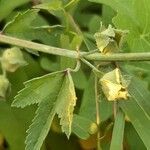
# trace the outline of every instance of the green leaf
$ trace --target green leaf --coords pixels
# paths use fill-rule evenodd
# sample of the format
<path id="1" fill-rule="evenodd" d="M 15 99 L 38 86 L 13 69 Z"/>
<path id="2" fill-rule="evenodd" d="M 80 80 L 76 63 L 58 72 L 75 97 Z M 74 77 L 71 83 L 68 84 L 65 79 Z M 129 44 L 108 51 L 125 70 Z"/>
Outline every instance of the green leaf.
<path id="1" fill-rule="evenodd" d="M 127 115 L 131 121 L 131 122 L 139 135 L 143 142 L 147 148 L 148 149 L 150 149 L 150 145 L 149 141 L 150 135 L 150 121 L 148 117 L 147 116 L 144 111 L 138 104 L 134 99 L 131 99 L 127 101 L 119 101 L 119 104 L 123 110 Z"/>
<path id="2" fill-rule="evenodd" d="M 145 81 L 147 81 L 142 83 L 144 84 L 149 84 L 150 82 L 150 71 L 149 66 L 150 68 L 150 62 L 146 61 L 144 62 L 138 62 L 128 63 L 124 63 L 125 70 L 129 70 L 127 71 L 133 76 L 137 77 L 137 78 Z"/>
<path id="3" fill-rule="evenodd" d="M 3 30 L 3 32 L 9 35 L 16 35 L 18 37 L 22 37 L 28 34 L 29 31 L 30 33 L 34 31 L 33 30 L 31 26 L 31 24 L 35 19 L 37 16 L 37 14 L 38 10 L 29 10 L 27 11 L 26 11 L 22 13 L 18 13 L 13 19 L 13 20 L 7 23 Z"/>
<path id="4" fill-rule="evenodd" d="M 146 147 L 145 147 L 143 142 L 141 140 L 139 136 L 134 128 L 131 123 L 128 122 L 127 124 L 126 122 L 124 134 L 125 138 L 125 140 L 127 143 L 128 146 L 131 150 L 134 149 L 132 150 L 137 149 L 142 150 L 146 150 Z"/>
<path id="5" fill-rule="evenodd" d="M 77 115 L 75 114 L 73 118 L 72 128 L 72 132 L 78 136 L 78 137 L 82 139 L 86 139 L 92 134 L 94 133 L 91 133 L 91 128 L 93 124 L 95 125 L 94 134 L 96 130 L 97 131 L 96 125 L 97 124 L 88 119 L 79 115 Z"/>
<path id="6" fill-rule="evenodd" d="M 9 146 L 10 148 L 16 150 L 23 149 L 25 148 L 24 144 L 25 136 L 25 130 L 26 130 L 25 126 L 26 122 L 24 122 L 24 118 L 28 123 L 30 119 L 26 118 L 25 113 L 22 112 L 24 111 L 17 111 L 17 113 L 19 113 L 24 116 L 22 116 L 22 120 L 20 119 L 18 119 L 18 114 L 17 116 L 15 110 L 10 107 L 7 103 L 0 101 L 0 134 L 1 132 L 4 136 L 6 140 L 9 144 Z M 30 115 L 32 116 L 31 110 L 30 112 L 29 108 L 28 110 L 31 114 Z"/>
<path id="7" fill-rule="evenodd" d="M 52 11 L 61 10 L 62 8 L 62 1 L 60 0 L 53 0 L 50 2 L 48 2 L 34 6 L 34 8 L 48 10 L 48 11 Z"/>
<path id="8" fill-rule="evenodd" d="M 87 80 L 88 75 L 86 75 L 86 74 L 81 67 L 78 71 L 79 72 L 74 72 L 74 74 L 72 75 L 74 82 L 76 88 L 80 89 L 84 89 L 87 83 L 88 79 Z"/>
<path id="9" fill-rule="evenodd" d="M 35 78 L 24 83 L 25 84 L 25 88 L 18 92 L 18 96 L 17 94 L 14 99 L 15 99 L 12 104 L 12 106 L 19 107 L 23 108 L 24 107 L 28 105 L 35 104 L 35 103 L 39 103 L 45 99 L 48 94 L 49 96 L 50 91 L 52 91 L 53 93 L 54 87 L 50 85 L 59 85 L 61 86 L 62 74 L 58 74 L 62 72 L 58 72 L 50 74 L 41 77 Z M 58 88 L 58 86 L 55 87 Z M 60 81 L 60 84 L 59 83 Z"/>
<path id="10" fill-rule="evenodd" d="M 49 99 L 47 96 L 40 104 L 36 112 L 36 115 L 34 119 L 32 124 L 27 131 L 28 135 L 27 135 L 25 143 L 26 143 L 26 150 L 40 150 L 41 147 L 43 142 L 47 135 L 49 131 L 52 120 L 55 114 L 55 112 L 53 108 L 53 104 L 55 101 L 54 97 L 52 95 L 52 93 L 49 94 L 51 94 L 51 98 L 53 98 L 53 99 Z M 49 100 L 50 100 L 52 101 L 50 102 Z"/>
<path id="11" fill-rule="evenodd" d="M 29 126 L 34 115 L 35 109 L 35 107 L 30 107 L 23 109 L 11 108 L 11 103 L 16 92 L 22 88 L 22 81 L 23 83 L 26 79 L 27 81 L 27 75 L 25 71 L 25 69 L 19 69 L 14 73 L 8 74 L 7 78 L 8 77 L 11 84 L 11 93 L 9 97 L 7 97 L 6 101 L 0 101 L 0 132 L 3 133 L 4 136 L 8 144 L 9 149 L 16 150 L 26 149 L 25 148 L 25 144 L 24 144 L 26 133 L 27 127 Z M 38 74 L 39 73 L 36 68 L 36 74 Z M 31 69 L 30 72 L 31 74 Z M 35 68 L 35 65 L 34 66 Z"/>
<path id="12" fill-rule="evenodd" d="M 119 150 L 123 149 L 123 144 L 124 130 L 125 122 L 125 118 L 124 114 L 121 109 L 118 109 L 117 114 L 115 120 L 115 122 L 113 130 L 112 138 L 110 148 L 110 150 Z"/>
<path id="13" fill-rule="evenodd" d="M 111 23 L 112 23 L 112 19 L 115 15 L 115 11 L 112 9 L 110 9 L 112 8 L 106 5 L 103 5 L 102 8 L 102 16 L 103 24 L 107 26 Z M 97 32 L 97 31 L 96 30 L 96 32 Z"/>
<path id="14" fill-rule="evenodd" d="M 124 112 L 126 113 L 130 120 L 140 137 L 147 148 L 148 150 L 150 147 L 150 145 L 147 139 L 150 138 L 150 112 L 149 114 L 150 104 L 149 100 L 150 94 L 148 88 L 147 90 L 147 85 L 142 81 L 137 78 L 133 77 L 135 78 L 132 78 L 128 87 L 128 91 L 130 95 L 130 99 L 126 101 L 119 101 L 119 103 Z"/>
<path id="15" fill-rule="evenodd" d="M 59 58 L 56 56 L 55 58 L 54 55 L 50 56 L 48 56 L 44 54 L 44 56 L 39 57 L 41 58 L 40 61 L 40 65 L 42 68 L 43 69 L 49 72 L 58 70 L 60 68 L 59 63 Z"/>
<path id="16" fill-rule="evenodd" d="M 69 35 L 65 34 L 61 34 L 60 39 L 60 43 L 62 48 L 64 48 L 72 50 L 76 50 L 78 46 L 78 49 L 82 43 L 82 39 L 81 36 L 80 36 L 76 34 L 74 36 L 72 40 L 70 42 L 70 38 Z M 70 68 L 74 68 L 76 64 L 76 61 L 69 58 L 63 57 L 60 58 L 60 63 L 61 69 Z"/>
<path id="17" fill-rule="evenodd" d="M 53 73 L 37 78 L 36 78 L 25 83 L 25 89 L 24 89 L 18 93 L 18 96 L 16 96 L 14 101 L 12 104 L 12 106 L 20 107 L 24 107 L 31 104 L 38 103 L 38 108 L 36 112 L 36 115 L 34 119 L 32 124 L 27 131 L 28 135 L 26 139 L 26 150 L 40 150 L 40 148 L 49 131 L 52 121 L 56 113 L 57 113 L 60 118 L 60 123 L 62 126 L 62 131 L 67 135 L 68 139 L 71 133 L 71 128 L 73 117 L 73 113 L 74 107 L 76 103 L 76 99 L 74 85 L 69 71 L 68 70 L 66 71 L 62 71 Z"/>
<path id="18" fill-rule="evenodd" d="M 94 33 L 98 31 L 100 26 L 100 22 L 101 18 L 97 15 L 94 15 L 91 19 L 89 23 L 89 29 L 91 33 Z"/>
<path id="19" fill-rule="evenodd" d="M 148 0 L 125 0 L 127 1 L 121 0 L 116 0 L 112 1 L 108 0 L 88 0 L 92 2 L 102 3 L 107 5 L 114 9 L 117 13 L 117 15 L 113 20 L 113 22 L 117 28 L 122 29 L 129 30 L 130 33 L 129 34 L 127 38 L 127 41 L 132 51 L 148 51 L 150 48 L 150 33 L 149 35 L 150 29 L 149 27 L 150 23 L 150 19 L 149 21 L 150 15 L 150 1 Z"/>
<path id="20" fill-rule="evenodd" d="M 60 67 L 61 69 L 70 68 L 74 68 L 76 63 L 76 61 L 71 59 L 72 58 L 61 57 L 60 60 Z M 60 39 L 60 43 L 62 48 L 65 48 L 70 49 L 70 40 L 69 36 L 65 34 L 61 34 Z"/>
<path id="21" fill-rule="evenodd" d="M 58 99 L 56 105 L 55 103 L 56 107 L 56 111 L 58 115 L 59 118 L 61 118 L 60 121 L 60 125 L 62 125 L 62 131 L 67 135 L 68 139 L 71 133 L 71 128 L 73 117 L 73 113 L 74 107 L 76 104 L 76 96 L 75 92 L 74 85 L 72 78 L 69 71 L 68 70 L 67 75 L 63 82 L 62 87 L 57 98 Z"/>
<path id="22" fill-rule="evenodd" d="M 7 35 L 8 35 L 12 36 L 29 40 L 38 40 L 46 44 L 55 45 L 56 45 L 56 42 L 58 46 L 58 38 L 62 28 L 62 26 L 47 26 L 49 25 L 45 23 L 46 21 L 39 15 L 38 14 L 38 10 L 36 9 L 32 10 L 28 10 L 24 12 L 20 13 L 17 14 L 11 21 L 6 24 L 3 30 L 3 32 Z"/>
<path id="23" fill-rule="evenodd" d="M 78 116 L 74 118 L 73 128 L 73 132 L 81 138 L 86 139 L 91 135 L 90 129 L 91 125 L 91 124 L 96 122 L 96 110 L 95 97 L 94 80 L 94 76 L 92 72 L 89 79 L 86 84 L 85 88 L 81 104 L 79 111 Z M 102 122 L 108 119 L 112 114 L 112 104 L 107 101 L 105 97 L 105 96 L 100 94 L 99 97 L 99 98 L 100 118 L 101 122 Z M 99 92 L 102 93 L 102 91 Z"/>
<path id="24" fill-rule="evenodd" d="M 10 0 L 1 0 L 0 3 L 0 21 L 9 15 L 13 10 L 19 6 L 20 6 L 30 1 L 31 0 L 13 0 L 13 2 Z"/>
<path id="25" fill-rule="evenodd" d="M 99 101 L 100 102 L 99 106 L 100 110 L 99 109 L 100 117 L 101 122 L 106 121 L 111 115 L 112 117 L 113 112 L 113 108 L 112 110 L 113 106 L 113 103 L 110 103 L 107 99 L 102 90 L 101 88 L 100 92 Z"/>
<path id="26" fill-rule="evenodd" d="M 85 118 L 95 122 L 96 118 L 96 110 L 95 97 L 94 82 L 94 76 L 92 73 L 88 81 L 86 86 L 85 87 L 85 88 L 83 96 L 82 101 L 79 112 L 79 115 L 85 117 Z"/>
<path id="27" fill-rule="evenodd" d="M 144 83 L 145 82 L 140 81 L 138 78 L 134 78 L 130 81 L 132 82 L 129 84 L 128 90 L 131 96 L 137 103 L 145 113 L 145 114 L 148 118 L 149 120 L 150 118 L 150 100 L 149 102 L 150 93 Z"/>

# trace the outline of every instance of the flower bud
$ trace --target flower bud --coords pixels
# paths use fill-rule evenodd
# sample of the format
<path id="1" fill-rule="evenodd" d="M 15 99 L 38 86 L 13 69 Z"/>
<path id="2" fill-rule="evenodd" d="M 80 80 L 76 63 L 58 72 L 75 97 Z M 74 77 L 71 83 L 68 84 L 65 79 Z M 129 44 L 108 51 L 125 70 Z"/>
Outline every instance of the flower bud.
<path id="1" fill-rule="evenodd" d="M 101 53 L 106 54 L 108 54 L 118 52 L 121 47 L 124 40 L 125 35 L 129 32 L 125 30 L 122 30 L 114 29 L 110 24 L 107 29 L 104 29 L 94 34 L 96 35 L 94 35 L 96 42 L 97 46 Z M 101 28 L 103 27 L 102 25 Z"/>
<path id="2" fill-rule="evenodd" d="M 2 59 L 1 64 L 2 62 L 2 68 L 7 71 L 11 72 L 15 72 L 20 66 L 23 66 L 27 64 L 23 57 L 23 55 L 20 49 L 16 47 L 14 47 L 9 49 L 8 49 L 3 52 Z"/>
<path id="3" fill-rule="evenodd" d="M 2 75 L 0 75 L 0 97 L 5 98 L 7 92 L 9 88 L 10 84 L 8 79 Z"/>

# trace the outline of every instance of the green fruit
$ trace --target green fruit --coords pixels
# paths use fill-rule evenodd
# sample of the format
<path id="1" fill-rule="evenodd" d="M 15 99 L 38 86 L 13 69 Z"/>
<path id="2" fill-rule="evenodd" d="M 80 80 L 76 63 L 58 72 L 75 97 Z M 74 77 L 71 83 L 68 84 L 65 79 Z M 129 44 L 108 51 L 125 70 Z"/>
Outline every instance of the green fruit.
<path id="1" fill-rule="evenodd" d="M 20 49 L 16 47 L 15 47 L 8 49 L 3 52 L 2 59 L 1 64 L 2 62 L 2 68 L 7 71 L 11 72 L 15 72 L 18 68 L 27 64 L 23 57 L 23 55 Z"/>

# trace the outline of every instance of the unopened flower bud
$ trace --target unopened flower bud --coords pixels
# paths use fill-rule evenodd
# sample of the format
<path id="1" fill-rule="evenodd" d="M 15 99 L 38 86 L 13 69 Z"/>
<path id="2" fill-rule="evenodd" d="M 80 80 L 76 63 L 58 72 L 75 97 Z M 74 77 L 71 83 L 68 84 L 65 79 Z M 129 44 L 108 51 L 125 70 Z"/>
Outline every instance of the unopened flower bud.
<path id="1" fill-rule="evenodd" d="M 108 54 L 118 52 L 121 47 L 124 40 L 125 35 L 129 32 L 125 30 L 121 30 L 115 29 L 110 25 L 109 24 L 108 28 L 103 30 L 96 33 L 95 34 L 94 36 L 96 41 L 97 46 L 101 53 L 106 54 Z M 103 27 L 102 25 L 101 28 Z"/>

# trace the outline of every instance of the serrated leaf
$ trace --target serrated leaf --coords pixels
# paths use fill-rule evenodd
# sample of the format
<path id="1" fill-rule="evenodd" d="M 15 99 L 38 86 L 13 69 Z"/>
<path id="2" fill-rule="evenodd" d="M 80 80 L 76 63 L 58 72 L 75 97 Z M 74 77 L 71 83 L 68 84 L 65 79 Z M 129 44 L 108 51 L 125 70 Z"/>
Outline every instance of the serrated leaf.
<path id="1" fill-rule="evenodd" d="M 117 114 L 115 120 L 113 131 L 111 143 L 110 148 L 110 150 L 122 150 L 123 148 L 123 144 L 124 130 L 125 122 L 125 118 L 124 114 L 121 109 L 118 109 Z"/>
<path id="2" fill-rule="evenodd" d="M 113 19 L 113 22 L 117 28 L 130 30 L 128 31 L 130 32 L 129 35 L 127 37 L 127 41 L 132 51 L 149 51 L 150 47 L 150 33 L 149 35 L 150 29 L 149 30 L 150 20 L 149 22 L 150 14 L 150 1 L 148 0 L 125 0 L 127 1 L 121 0 L 116 0 L 112 1 L 108 0 L 88 0 L 92 2 L 102 3 L 107 5 L 111 7 L 117 12 L 117 16 Z"/>
<path id="3" fill-rule="evenodd" d="M 61 85 L 62 75 L 60 75 L 58 74 L 62 72 L 58 72 L 50 74 L 41 77 L 35 78 L 24 83 L 25 84 L 25 88 L 20 91 L 19 92 L 17 96 L 16 95 L 12 104 L 13 107 L 22 107 L 22 108 L 28 105 L 34 104 L 36 103 L 40 103 L 44 98 L 45 100 L 46 94 L 47 94 L 51 91 L 53 91 L 54 87 L 50 85 L 59 85 L 59 81 Z M 57 89 L 57 86 L 56 87 Z"/>
<path id="4" fill-rule="evenodd" d="M 57 107 L 56 110 L 57 113 L 59 118 L 61 118 L 60 121 L 60 125 L 62 125 L 62 131 L 67 135 L 68 139 L 71 133 L 71 128 L 73 117 L 73 113 L 74 107 L 76 104 L 76 98 L 77 100 L 74 87 L 74 82 L 73 84 L 72 78 L 69 71 L 68 71 L 67 75 L 63 82 L 61 91 L 60 91 L 58 96 L 57 98 L 58 100 L 56 104 Z"/>
<path id="5" fill-rule="evenodd" d="M 56 98 L 58 90 L 58 88 L 55 94 L 49 93 L 50 95 L 46 97 L 45 98 L 39 105 L 38 110 L 37 108 L 35 119 L 34 117 L 33 122 L 27 131 L 28 135 L 27 135 L 25 143 L 26 143 L 26 150 L 40 150 L 41 147 L 43 142 L 47 135 L 49 131 L 51 123 L 52 123 L 53 118 L 55 114 L 55 113 L 54 109 L 53 109 Z M 54 89 L 55 91 L 55 88 Z"/>
<path id="6" fill-rule="evenodd" d="M 49 74 L 38 78 L 36 78 L 25 83 L 25 88 L 17 94 L 19 95 L 17 96 L 16 96 L 12 106 L 20 107 L 24 107 L 31 104 L 38 103 L 38 108 L 36 112 L 36 115 L 34 119 L 32 124 L 27 131 L 28 135 L 26 139 L 26 150 L 40 150 L 42 144 L 48 133 L 53 119 L 56 113 L 57 113 L 60 118 L 60 123 L 62 126 L 62 131 L 67 135 L 68 139 L 71 133 L 71 128 L 73 117 L 73 113 L 74 107 L 76 103 L 76 98 L 74 86 L 70 73 L 67 69 L 67 71 L 63 71 L 52 73 Z"/>

